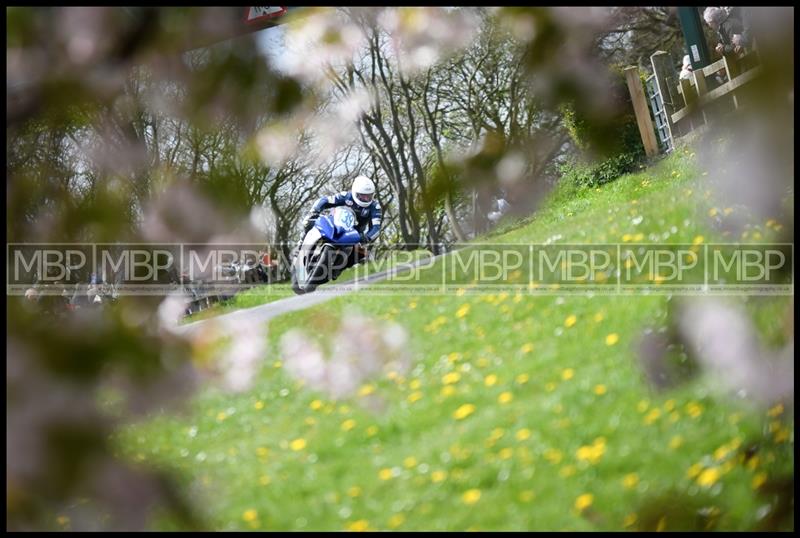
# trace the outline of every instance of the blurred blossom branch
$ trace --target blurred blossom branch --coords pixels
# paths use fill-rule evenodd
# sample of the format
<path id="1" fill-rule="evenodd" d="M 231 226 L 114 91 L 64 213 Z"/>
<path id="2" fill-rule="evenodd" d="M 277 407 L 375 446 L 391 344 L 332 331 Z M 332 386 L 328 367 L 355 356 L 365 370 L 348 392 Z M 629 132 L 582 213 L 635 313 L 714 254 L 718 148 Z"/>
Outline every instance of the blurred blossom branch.
<path id="1" fill-rule="evenodd" d="M 692 354 L 711 378 L 726 390 L 744 399 L 748 399 L 765 409 L 781 402 L 789 408 L 793 408 L 794 370 L 794 348 L 793 339 L 780 350 L 771 351 L 763 347 L 754 328 L 743 310 L 723 301 L 714 299 L 705 299 L 684 303 L 676 314 L 679 338 L 684 341 Z"/>
<path id="2" fill-rule="evenodd" d="M 410 354 L 407 348 L 408 335 L 401 326 L 393 323 L 382 323 L 353 311 L 344 316 L 337 332 L 329 337 L 330 353 L 326 354 L 304 331 L 297 329 L 290 330 L 281 339 L 281 352 L 285 359 L 286 370 L 297 379 L 305 382 L 309 388 L 325 392 L 331 399 L 341 399 L 351 396 L 367 380 L 391 371 L 402 375 L 411 367 Z"/>

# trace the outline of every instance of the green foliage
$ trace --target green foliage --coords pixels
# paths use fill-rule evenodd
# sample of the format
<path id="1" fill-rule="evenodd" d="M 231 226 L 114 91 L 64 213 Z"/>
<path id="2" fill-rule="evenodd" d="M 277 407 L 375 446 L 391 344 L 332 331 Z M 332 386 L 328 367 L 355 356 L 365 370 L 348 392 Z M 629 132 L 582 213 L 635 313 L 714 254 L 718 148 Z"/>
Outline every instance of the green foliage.
<path id="1" fill-rule="evenodd" d="M 562 181 L 576 188 L 587 187 L 596 187 L 614 180 L 620 176 L 633 170 L 636 163 L 635 157 L 630 154 L 624 153 L 604 160 L 597 164 L 588 164 L 576 162 L 569 162 L 561 167 Z"/>
<path id="2" fill-rule="evenodd" d="M 614 117 L 604 125 L 591 121 L 571 104 L 562 105 L 561 110 L 565 126 L 579 154 L 560 167 L 562 182 L 569 191 L 587 187 L 595 187 L 609 182 L 624 174 L 634 171 L 645 155 L 629 94 L 623 73 L 618 67 L 612 67 L 611 71 L 613 83 L 610 90 L 615 107 Z"/>

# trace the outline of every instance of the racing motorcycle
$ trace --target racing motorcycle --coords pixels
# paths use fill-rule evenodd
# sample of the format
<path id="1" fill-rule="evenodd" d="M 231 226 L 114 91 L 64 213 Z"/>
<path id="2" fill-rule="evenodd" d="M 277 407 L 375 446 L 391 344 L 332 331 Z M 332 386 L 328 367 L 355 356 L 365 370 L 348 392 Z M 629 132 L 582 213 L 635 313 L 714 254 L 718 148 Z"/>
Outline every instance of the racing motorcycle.
<path id="1" fill-rule="evenodd" d="M 291 267 L 291 283 L 293 291 L 297 294 L 310 293 L 323 283 L 336 279 L 345 268 L 354 248 L 359 248 L 360 235 L 356 227 L 356 213 L 348 206 L 339 206 L 334 208 L 331 214 L 319 216 L 300 242 Z"/>

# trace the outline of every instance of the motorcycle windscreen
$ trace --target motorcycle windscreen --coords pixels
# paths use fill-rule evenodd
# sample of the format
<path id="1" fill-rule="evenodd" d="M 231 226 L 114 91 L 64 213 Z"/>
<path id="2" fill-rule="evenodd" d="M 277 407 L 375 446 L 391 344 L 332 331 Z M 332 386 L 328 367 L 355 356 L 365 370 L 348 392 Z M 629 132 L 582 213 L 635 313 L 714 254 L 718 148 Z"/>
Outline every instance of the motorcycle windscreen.
<path id="1" fill-rule="evenodd" d="M 356 224 L 356 216 L 351 208 L 344 206 L 340 206 L 335 208 L 332 214 L 333 219 L 333 223 L 335 227 L 337 236 L 344 234 L 354 228 Z"/>
<path id="2" fill-rule="evenodd" d="M 321 236 L 329 240 L 334 240 L 336 233 L 335 228 L 330 217 L 325 216 L 317 219 L 315 226 L 320 232 Z"/>

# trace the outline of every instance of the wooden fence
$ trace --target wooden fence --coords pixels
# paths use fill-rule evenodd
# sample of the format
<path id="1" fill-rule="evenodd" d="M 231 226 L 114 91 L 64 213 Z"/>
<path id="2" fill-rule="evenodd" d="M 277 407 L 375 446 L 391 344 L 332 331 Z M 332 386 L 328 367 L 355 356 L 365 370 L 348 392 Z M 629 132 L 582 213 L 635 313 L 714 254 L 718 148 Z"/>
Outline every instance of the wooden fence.
<path id="1" fill-rule="evenodd" d="M 675 140 L 712 121 L 717 115 L 736 110 L 742 106 L 739 90 L 761 74 L 757 53 L 755 49 L 740 58 L 733 55 L 726 55 L 721 59 L 701 69 L 694 71 L 690 79 L 680 79 L 673 63 L 666 52 L 658 51 L 651 56 L 653 74 L 646 80 L 647 94 L 646 98 L 638 81 L 638 69 L 634 66 L 626 68 L 628 84 L 644 147 L 648 155 L 672 150 Z M 654 130 L 650 112 L 658 127 Z M 659 136 L 653 137 L 654 131 Z"/>

